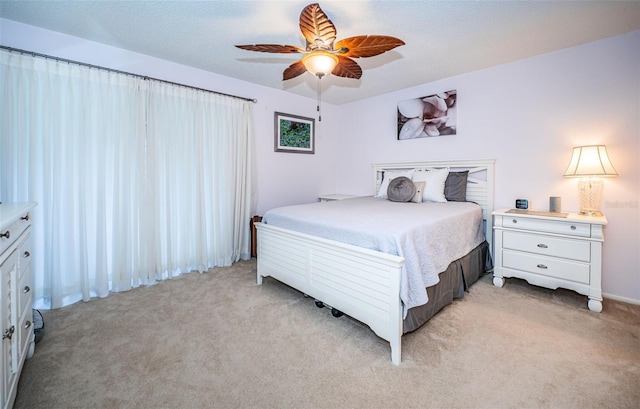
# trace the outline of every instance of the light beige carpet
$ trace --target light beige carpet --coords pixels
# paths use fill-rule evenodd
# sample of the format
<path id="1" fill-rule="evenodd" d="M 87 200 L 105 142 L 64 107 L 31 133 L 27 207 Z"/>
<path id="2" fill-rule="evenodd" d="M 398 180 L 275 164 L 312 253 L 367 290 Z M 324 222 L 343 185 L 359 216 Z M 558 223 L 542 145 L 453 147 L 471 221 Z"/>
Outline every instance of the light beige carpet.
<path id="1" fill-rule="evenodd" d="M 391 363 L 389 346 L 367 327 L 347 317 L 334 318 L 327 309 L 317 309 L 312 299 L 270 278 L 261 287 L 255 284 L 255 259 L 200 274 L 192 273 L 173 280 L 52 311 L 44 311 L 46 334 L 36 348 L 35 356 L 26 362 L 19 386 L 15 408 L 508 408 L 640 408 L 640 307 L 606 300 L 601 315 L 587 310 L 587 298 L 570 291 L 541 289 L 511 278 L 503 289 L 492 286 L 490 275 L 480 280 L 463 299 L 447 307 L 420 329 L 403 337 L 402 363 L 398 368 Z"/>

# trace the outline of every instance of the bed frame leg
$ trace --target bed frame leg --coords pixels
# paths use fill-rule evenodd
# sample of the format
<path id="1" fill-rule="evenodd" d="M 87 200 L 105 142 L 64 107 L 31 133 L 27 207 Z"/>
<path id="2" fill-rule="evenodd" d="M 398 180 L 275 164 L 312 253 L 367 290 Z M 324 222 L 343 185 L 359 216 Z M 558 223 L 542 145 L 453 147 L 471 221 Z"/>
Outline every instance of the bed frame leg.
<path id="1" fill-rule="evenodd" d="M 399 339 L 397 342 L 390 342 L 391 348 L 391 352 L 392 362 L 395 366 L 400 365 L 401 359 L 401 344 Z"/>
<path id="2" fill-rule="evenodd" d="M 262 285 L 263 279 L 263 277 L 259 274 L 257 274 L 257 285 Z"/>

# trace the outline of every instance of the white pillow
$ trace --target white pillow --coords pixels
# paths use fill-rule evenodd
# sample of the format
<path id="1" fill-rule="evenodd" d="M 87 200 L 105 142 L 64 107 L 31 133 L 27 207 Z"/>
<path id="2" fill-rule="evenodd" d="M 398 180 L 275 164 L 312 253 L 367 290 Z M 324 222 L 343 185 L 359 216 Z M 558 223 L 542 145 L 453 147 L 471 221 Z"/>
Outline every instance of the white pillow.
<path id="1" fill-rule="evenodd" d="M 430 171 L 423 171 L 415 172 L 412 179 L 414 182 L 425 181 L 425 186 L 423 192 L 423 201 L 428 202 L 447 202 L 444 192 L 445 181 L 449 173 L 449 167 Z"/>
<path id="2" fill-rule="evenodd" d="M 423 191 L 425 186 L 425 182 L 414 182 L 414 184 L 416 188 L 416 192 L 412 199 L 411 198 L 411 202 L 420 203 L 422 202 L 423 198 Z"/>
<path id="3" fill-rule="evenodd" d="M 388 186 L 390 181 L 398 177 L 402 176 L 407 177 L 411 180 L 414 170 L 400 171 L 396 171 L 388 170 L 384 172 L 382 183 L 376 196 L 377 197 L 384 198 L 388 198 L 387 193 Z"/>

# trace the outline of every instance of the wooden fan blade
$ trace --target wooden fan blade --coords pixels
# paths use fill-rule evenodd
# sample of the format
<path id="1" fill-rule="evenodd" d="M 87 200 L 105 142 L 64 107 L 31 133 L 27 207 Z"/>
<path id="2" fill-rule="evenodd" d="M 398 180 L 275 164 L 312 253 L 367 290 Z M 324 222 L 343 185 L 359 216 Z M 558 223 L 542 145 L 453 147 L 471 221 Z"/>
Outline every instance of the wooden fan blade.
<path id="1" fill-rule="evenodd" d="M 254 45 L 236 45 L 236 47 L 241 49 L 253 51 L 273 53 L 302 53 L 305 51 L 299 47 L 288 45 L 266 44 L 256 44 Z"/>
<path id="2" fill-rule="evenodd" d="M 392 49 L 405 44 L 403 41 L 397 38 L 388 36 L 368 35 L 362 35 L 348 38 L 338 41 L 335 46 L 335 50 L 344 56 L 356 58 L 363 57 L 369 57 L 381 54 Z"/>
<path id="3" fill-rule="evenodd" d="M 334 25 L 317 3 L 313 3 L 304 8 L 300 15 L 300 29 L 307 42 L 307 52 L 313 48 L 308 45 L 310 44 L 315 48 L 316 46 L 325 47 L 331 49 L 336 38 L 337 33 Z"/>
<path id="4" fill-rule="evenodd" d="M 296 77 L 306 72 L 306 68 L 305 67 L 302 63 L 301 61 L 297 61 L 289 66 L 283 73 L 283 81 L 291 79 Z"/>
<path id="5" fill-rule="evenodd" d="M 339 63 L 333 68 L 332 74 L 338 76 L 347 78 L 360 79 L 362 75 L 362 70 L 360 66 L 353 60 L 349 58 L 344 56 L 338 55 Z"/>

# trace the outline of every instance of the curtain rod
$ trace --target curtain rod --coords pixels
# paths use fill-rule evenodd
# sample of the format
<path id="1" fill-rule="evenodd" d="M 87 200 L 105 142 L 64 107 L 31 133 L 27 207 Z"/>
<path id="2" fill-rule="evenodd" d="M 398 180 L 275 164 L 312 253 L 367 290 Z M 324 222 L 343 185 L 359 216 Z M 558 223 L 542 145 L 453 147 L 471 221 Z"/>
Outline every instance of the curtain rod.
<path id="1" fill-rule="evenodd" d="M 14 52 L 31 55 L 35 57 L 39 57 L 88 67 L 131 76 L 144 79 L 145 80 L 151 80 L 192 89 L 207 92 L 239 99 L 252 102 L 257 104 L 257 99 L 253 98 L 248 98 L 239 96 L 206 89 L 155 78 L 133 73 L 95 65 L 77 61 L 62 58 L 39 53 L 0 45 L 0 49 L 4 49 L 10 52 Z"/>

